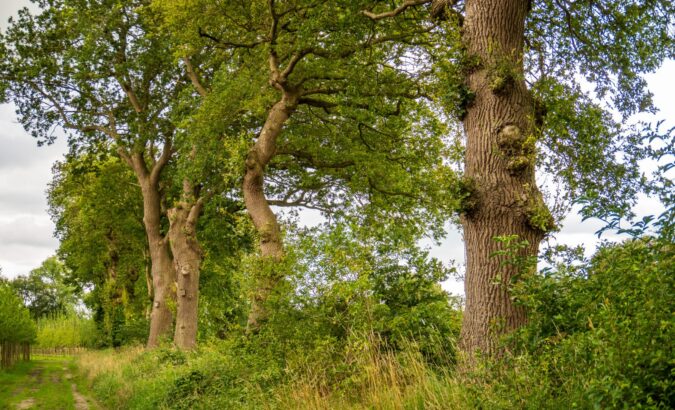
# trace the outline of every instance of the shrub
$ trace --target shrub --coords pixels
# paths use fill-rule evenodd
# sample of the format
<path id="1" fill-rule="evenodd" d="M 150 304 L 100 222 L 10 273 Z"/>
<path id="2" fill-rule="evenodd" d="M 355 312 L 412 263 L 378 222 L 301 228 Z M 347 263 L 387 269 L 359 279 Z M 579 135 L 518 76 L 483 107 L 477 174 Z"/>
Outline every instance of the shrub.
<path id="1" fill-rule="evenodd" d="M 619 407 L 642 408 L 675 408 L 675 355 L 673 343 L 675 332 L 673 317 L 675 310 L 675 245 L 658 238 L 645 237 L 614 245 L 606 244 L 600 248 L 591 261 L 575 269 L 560 267 L 545 271 L 543 275 L 530 277 L 517 291 L 530 310 L 530 323 L 510 341 L 517 344 L 523 353 L 520 359 L 528 362 L 533 374 L 531 381 L 542 385 L 542 390 L 550 389 L 557 405 L 567 407 L 615 408 Z M 547 406 L 555 406 L 549 401 Z"/>

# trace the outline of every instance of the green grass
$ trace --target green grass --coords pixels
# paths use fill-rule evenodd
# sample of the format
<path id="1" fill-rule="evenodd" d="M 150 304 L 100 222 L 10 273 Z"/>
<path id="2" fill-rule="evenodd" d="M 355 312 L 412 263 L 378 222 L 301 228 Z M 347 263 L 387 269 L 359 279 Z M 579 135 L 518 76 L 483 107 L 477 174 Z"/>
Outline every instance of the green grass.
<path id="1" fill-rule="evenodd" d="M 14 367 L 0 371 L 0 409 L 14 409 L 21 403 L 32 402 L 31 409 L 58 410 L 70 410 L 75 409 L 75 403 L 72 392 L 72 384 L 76 383 L 78 392 L 87 396 L 86 386 L 79 377 L 73 357 L 66 356 L 62 357 L 36 356 L 32 361 L 17 363 Z"/>

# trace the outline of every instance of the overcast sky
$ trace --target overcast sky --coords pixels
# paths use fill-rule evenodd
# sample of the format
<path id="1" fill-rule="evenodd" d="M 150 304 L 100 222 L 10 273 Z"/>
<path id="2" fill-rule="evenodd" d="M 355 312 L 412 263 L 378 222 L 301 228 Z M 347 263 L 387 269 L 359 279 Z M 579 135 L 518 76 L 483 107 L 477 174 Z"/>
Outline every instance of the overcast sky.
<path id="1" fill-rule="evenodd" d="M 52 237 L 54 227 L 46 211 L 45 191 L 50 180 L 52 164 L 66 153 L 66 143 L 62 138 L 50 146 L 38 147 L 35 140 L 26 133 L 18 123 L 12 105 L 0 105 L 0 264 L 3 276 L 10 277 L 27 273 L 56 251 L 59 242 Z M 670 126 L 675 125 L 675 106 L 671 101 L 675 93 L 675 61 L 668 61 L 659 71 L 646 77 L 654 94 L 654 101 L 661 111 L 657 116 L 667 120 Z M 593 233 L 602 225 L 593 221 L 581 222 L 578 215 L 572 214 L 564 221 L 562 230 L 552 240 L 572 245 L 586 244 L 589 254 L 594 248 L 598 240 Z M 452 230 L 441 246 L 432 246 L 432 254 L 445 262 L 452 260 L 463 264 L 464 252 L 459 233 Z M 0 0 L 0 24 L 4 29 L 8 17 L 15 14 L 19 8 L 31 4 L 26 0 Z M 638 213 L 653 213 L 658 211 L 659 203 L 644 197 L 638 208 Z M 444 286 L 454 293 L 463 293 L 461 283 L 449 281 Z"/>

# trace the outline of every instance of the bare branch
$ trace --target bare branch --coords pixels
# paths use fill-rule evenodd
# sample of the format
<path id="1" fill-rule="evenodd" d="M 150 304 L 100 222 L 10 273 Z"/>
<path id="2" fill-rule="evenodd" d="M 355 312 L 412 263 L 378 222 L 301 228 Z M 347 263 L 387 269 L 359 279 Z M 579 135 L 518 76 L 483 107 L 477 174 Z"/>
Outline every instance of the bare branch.
<path id="1" fill-rule="evenodd" d="M 403 4 L 395 9 L 390 11 L 377 14 L 367 10 L 363 10 L 362 14 L 369 18 L 373 20 L 377 20 L 394 17 L 404 12 L 408 8 L 420 5 L 427 4 L 432 2 L 432 0 L 406 0 Z"/>

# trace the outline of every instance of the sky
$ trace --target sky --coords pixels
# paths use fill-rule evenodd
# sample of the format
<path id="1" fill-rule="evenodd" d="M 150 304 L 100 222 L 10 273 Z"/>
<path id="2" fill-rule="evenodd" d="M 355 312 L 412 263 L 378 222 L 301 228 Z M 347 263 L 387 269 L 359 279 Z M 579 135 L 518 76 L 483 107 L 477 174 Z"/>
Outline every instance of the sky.
<path id="1" fill-rule="evenodd" d="M 27 274 L 31 270 L 39 266 L 43 260 L 54 254 L 58 246 L 58 240 L 53 237 L 54 226 L 48 214 L 45 193 L 51 177 L 51 169 L 54 162 L 62 158 L 67 149 L 66 141 L 61 137 L 53 145 L 38 147 L 36 141 L 26 133 L 18 122 L 12 104 L 0 105 L 0 266 L 3 276 L 10 277 Z M 654 95 L 654 101 L 659 110 L 658 118 L 666 119 L 670 126 L 675 126 L 675 106 L 672 102 L 672 97 L 675 93 L 675 61 L 666 61 L 658 72 L 645 76 Z M 587 254 L 592 252 L 598 242 L 595 232 L 603 225 L 598 221 L 582 221 L 576 213 L 572 213 L 563 222 L 561 231 L 549 239 L 549 243 L 562 243 L 571 245 L 586 244 Z M 448 236 L 439 246 L 428 241 L 423 244 L 430 246 L 431 255 L 447 263 L 454 260 L 460 267 L 464 260 L 464 252 L 460 233 L 450 226 Z M 21 7 L 31 5 L 27 0 L 0 0 L 0 27 L 5 27 L 8 18 Z M 638 214 L 658 212 L 659 206 L 658 201 L 643 197 L 636 208 Z M 444 283 L 445 288 L 454 294 L 463 294 L 463 286 L 460 281 L 450 280 Z M 610 235 L 603 239 L 615 238 Z"/>

